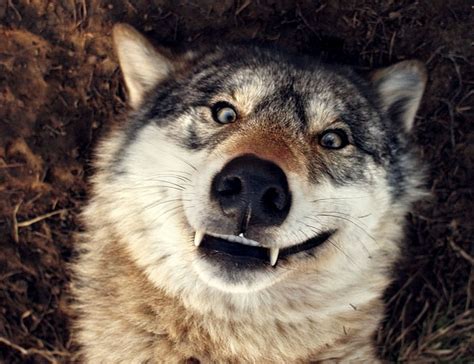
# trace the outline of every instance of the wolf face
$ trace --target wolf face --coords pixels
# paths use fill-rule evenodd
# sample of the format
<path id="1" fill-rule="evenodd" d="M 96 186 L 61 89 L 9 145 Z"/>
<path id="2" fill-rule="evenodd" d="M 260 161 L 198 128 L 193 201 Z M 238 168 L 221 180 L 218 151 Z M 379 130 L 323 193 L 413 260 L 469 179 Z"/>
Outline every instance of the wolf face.
<path id="1" fill-rule="evenodd" d="M 167 56 L 165 51 L 158 51 L 130 27 L 122 25 L 114 28 L 114 41 L 133 109 L 128 123 L 103 143 L 100 152 L 94 199 L 89 210 L 102 211 L 101 219 L 90 224 L 111 224 L 132 257 L 153 284 L 174 296 L 179 296 L 188 307 L 222 317 L 239 317 L 255 311 L 298 320 L 297 312 L 303 316 L 303 306 L 314 308 L 319 316 L 337 313 L 379 298 L 390 279 L 390 269 L 397 256 L 404 216 L 413 201 L 420 196 L 421 170 L 412 154 L 413 149 L 409 135 L 427 78 L 423 66 L 415 61 L 402 62 L 373 74 L 369 80 L 364 80 L 348 68 L 327 66 L 311 58 L 291 55 L 279 50 L 248 45 L 219 47 L 198 50 L 179 56 Z"/>

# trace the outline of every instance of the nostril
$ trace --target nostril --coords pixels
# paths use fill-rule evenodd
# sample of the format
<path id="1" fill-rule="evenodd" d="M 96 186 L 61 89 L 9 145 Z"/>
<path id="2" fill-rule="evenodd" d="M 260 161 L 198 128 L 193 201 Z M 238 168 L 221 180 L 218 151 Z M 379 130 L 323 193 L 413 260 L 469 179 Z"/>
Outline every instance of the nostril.
<path id="1" fill-rule="evenodd" d="M 269 187 L 265 192 L 262 197 L 262 203 L 265 207 L 271 211 L 282 211 L 287 207 L 288 197 L 284 190 L 280 187 Z"/>
<path id="2" fill-rule="evenodd" d="M 221 196 L 226 197 L 234 196 L 239 194 L 242 190 L 242 182 L 240 178 L 235 176 L 227 176 L 229 177 L 224 177 L 220 182 L 217 187 L 217 191 Z"/>

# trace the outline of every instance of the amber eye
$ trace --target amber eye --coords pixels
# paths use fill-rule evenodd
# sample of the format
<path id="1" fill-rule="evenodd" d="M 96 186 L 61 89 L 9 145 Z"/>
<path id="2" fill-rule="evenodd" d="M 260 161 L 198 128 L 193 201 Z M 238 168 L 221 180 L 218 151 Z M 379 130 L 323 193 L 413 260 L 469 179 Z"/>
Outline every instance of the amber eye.
<path id="1" fill-rule="evenodd" d="M 212 115 L 215 121 L 222 124 L 228 124 L 234 122 L 237 118 L 237 114 L 233 106 L 226 102 L 218 102 L 212 106 Z"/>
<path id="2" fill-rule="evenodd" d="M 340 149 L 345 147 L 349 143 L 347 134 L 343 130 L 339 129 L 335 129 L 333 130 L 327 130 L 320 135 L 319 140 L 319 144 L 323 147 L 329 149 Z"/>

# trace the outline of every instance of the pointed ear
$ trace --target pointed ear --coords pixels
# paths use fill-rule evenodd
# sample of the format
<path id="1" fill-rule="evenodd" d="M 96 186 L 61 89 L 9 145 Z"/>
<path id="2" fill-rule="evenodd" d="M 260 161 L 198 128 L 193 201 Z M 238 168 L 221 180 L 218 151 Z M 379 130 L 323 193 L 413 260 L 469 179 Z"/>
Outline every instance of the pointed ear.
<path id="1" fill-rule="evenodd" d="M 173 72 L 173 65 L 170 59 L 160 53 L 152 46 L 148 40 L 131 26 L 124 24 L 116 24 L 113 29 L 113 40 L 114 46 L 129 94 L 129 102 L 132 107 L 136 108 L 141 104 L 146 93 L 159 83 L 168 77 Z"/>
<path id="2" fill-rule="evenodd" d="M 422 97 L 427 79 L 427 73 L 424 64 L 418 61 L 411 60 L 401 62 L 389 67 L 376 71 L 372 75 L 371 80 L 380 98 L 383 111 L 387 113 L 391 119 L 402 124 L 405 131 L 408 132 L 412 129 L 414 123 L 414 119 Z"/>

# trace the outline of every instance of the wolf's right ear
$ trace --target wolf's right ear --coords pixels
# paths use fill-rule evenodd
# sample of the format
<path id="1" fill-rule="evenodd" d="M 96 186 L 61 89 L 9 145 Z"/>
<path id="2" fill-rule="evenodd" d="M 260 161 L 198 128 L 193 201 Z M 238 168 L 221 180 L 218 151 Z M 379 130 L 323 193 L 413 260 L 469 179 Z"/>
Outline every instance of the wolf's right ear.
<path id="1" fill-rule="evenodd" d="M 403 61 L 389 67 L 378 70 L 372 74 L 371 81 L 380 98 L 382 108 L 394 121 L 399 123 L 403 130 L 407 132 L 411 131 L 414 123 L 415 116 L 421 100 L 425 87 L 427 79 L 427 73 L 424 64 L 418 61 L 411 60 L 409 61 Z"/>
<path id="2" fill-rule="evenodd" d="M 133 108 L 137 108 L 141 104 L 146 93 L 159 83 L 168 77 L 173 72 L 173 65 L 170 59 L 158 52 L 148 40 L 131 26 L 124 24 L 116 24 L 113 29 L 113 41 L 115 49 L 129 94 L 130 104 Z"/>

